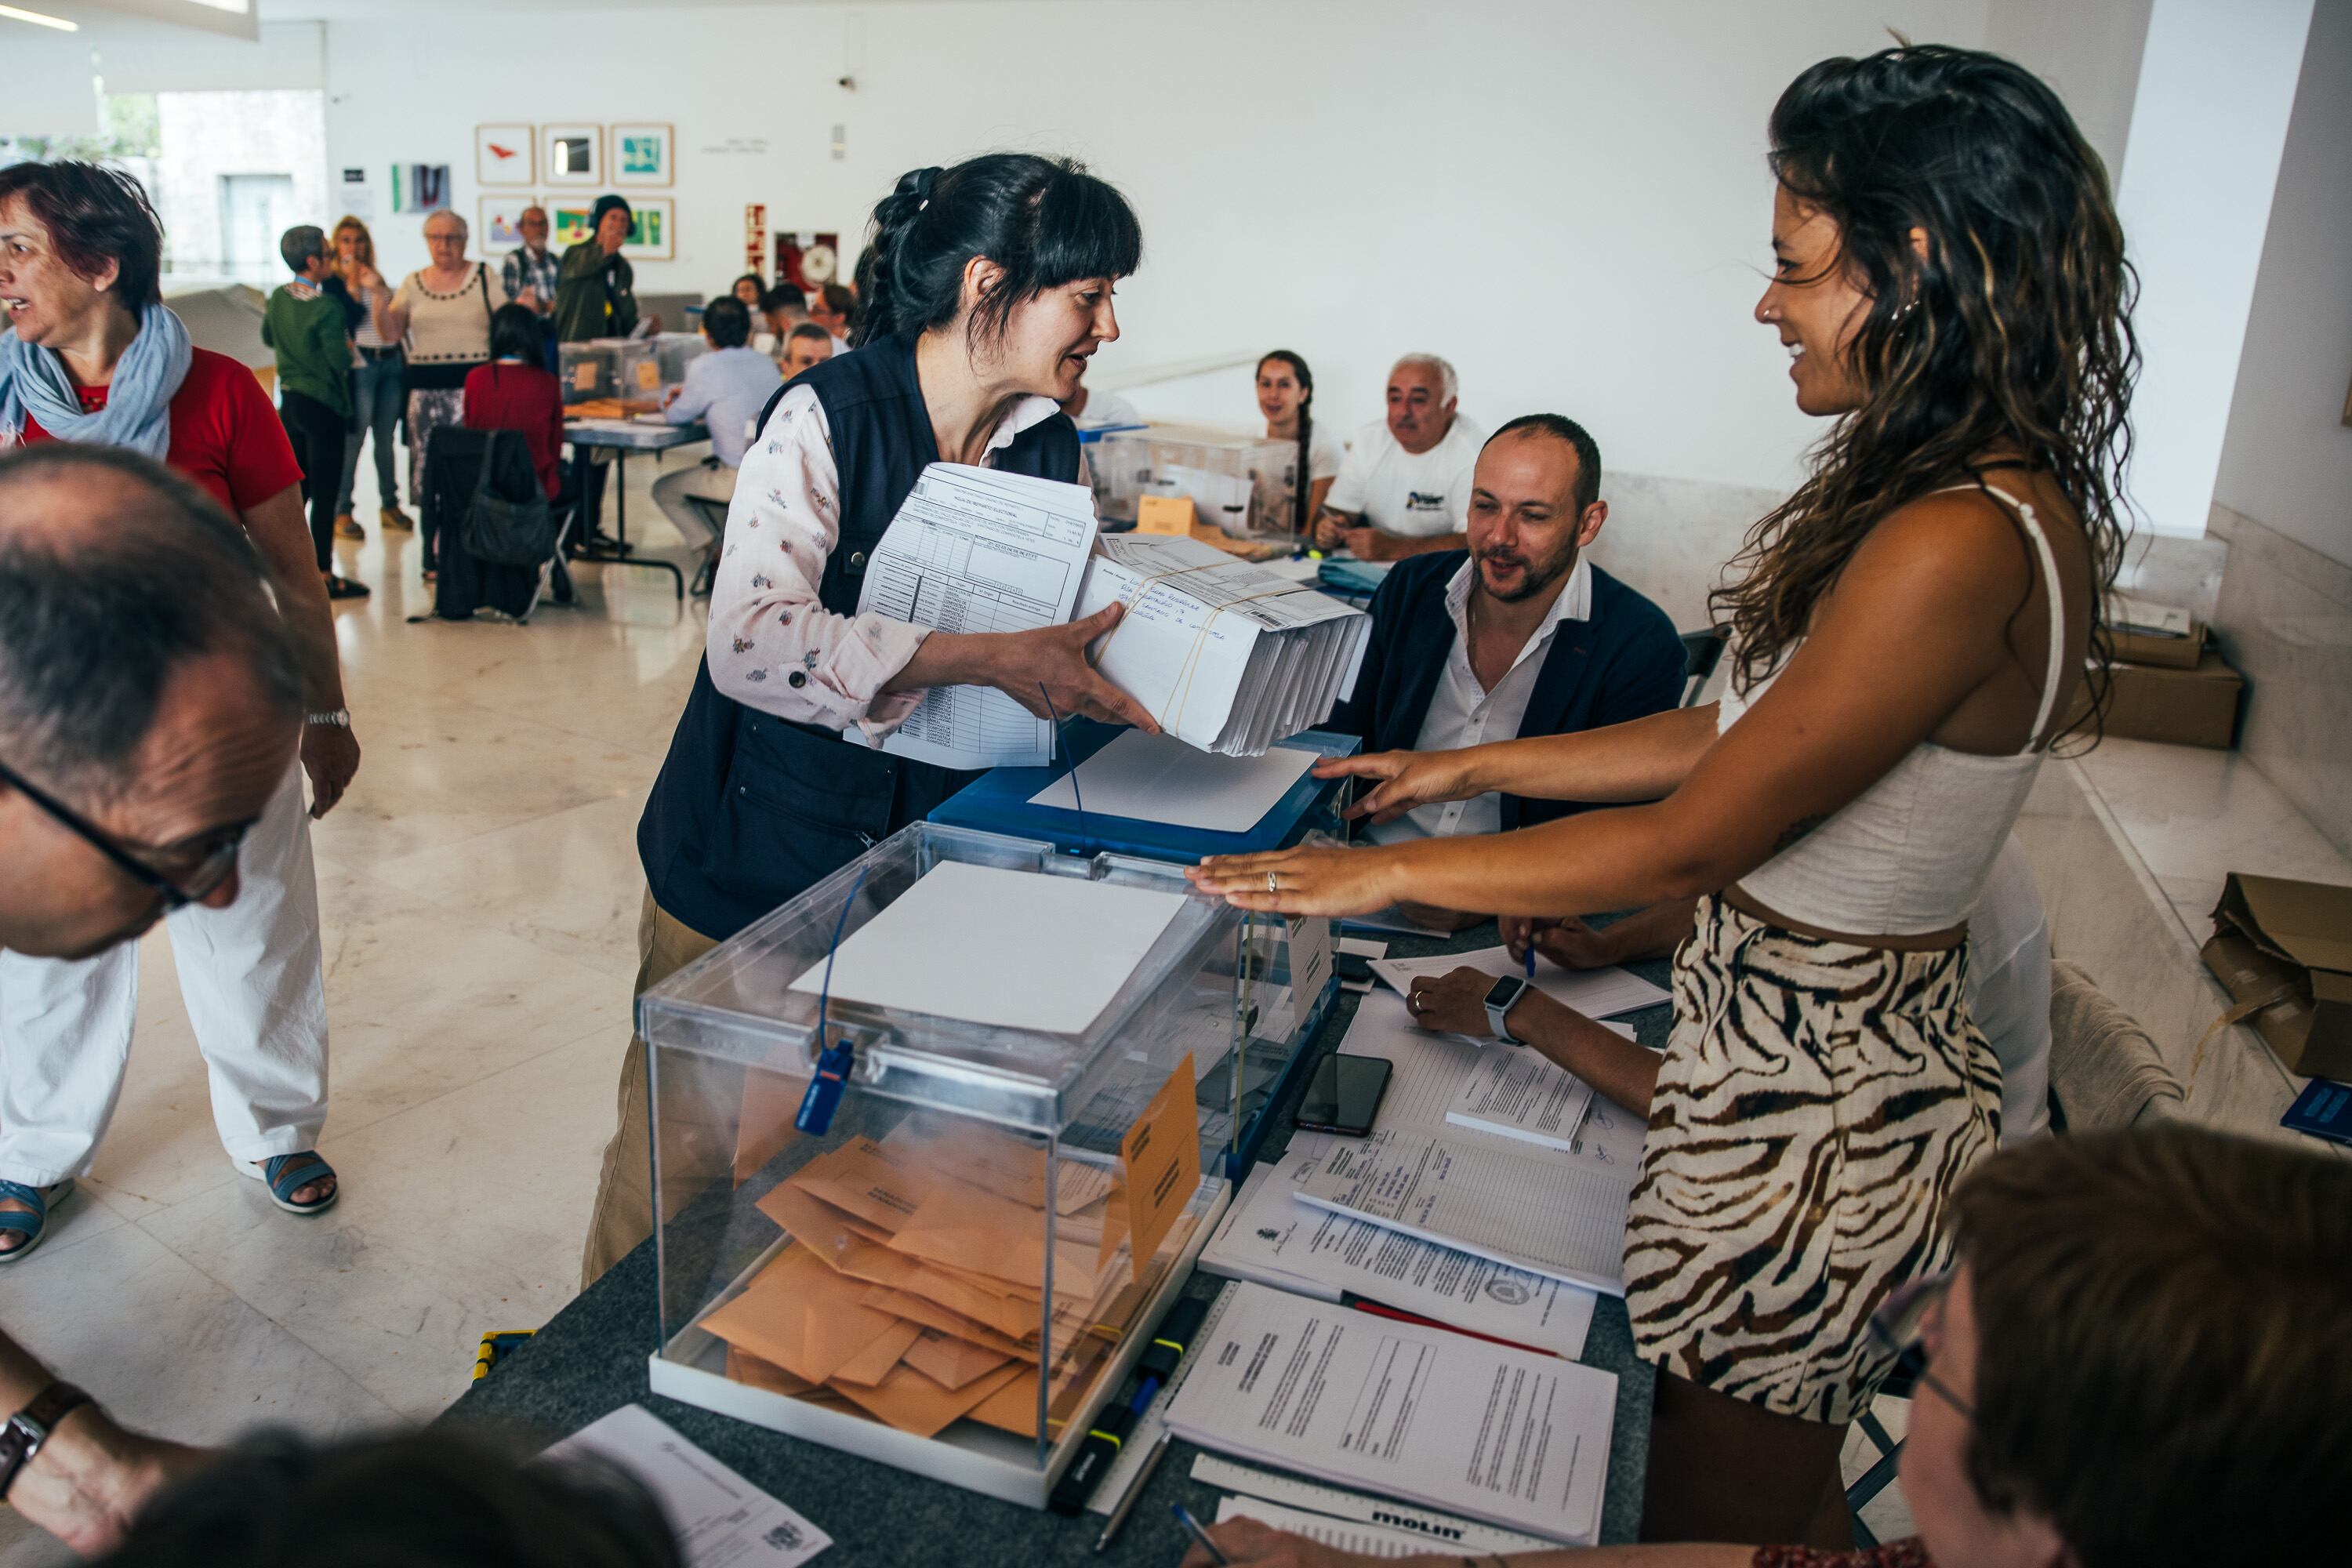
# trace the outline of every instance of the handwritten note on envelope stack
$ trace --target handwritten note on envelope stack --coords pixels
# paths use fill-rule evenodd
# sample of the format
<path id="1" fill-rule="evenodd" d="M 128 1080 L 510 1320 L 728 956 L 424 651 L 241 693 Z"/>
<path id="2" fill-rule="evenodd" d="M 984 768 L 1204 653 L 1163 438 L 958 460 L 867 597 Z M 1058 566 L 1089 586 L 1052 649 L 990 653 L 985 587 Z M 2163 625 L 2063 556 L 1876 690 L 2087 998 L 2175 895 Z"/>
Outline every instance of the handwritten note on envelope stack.
<path id="1" fill-rule="evenodd" d="M 879 1141 L 856 1138 L 811 1159 L 756 1203 L 793 1240 L 740 1294 L 704 1319 L 702 1326 L 729 1344 L 728 1375 L 741 1383 L 865 1415 L 927 1437 L 966 1417 L 1024 1436 L 1035 1436 L 1042 1383 L 1049 1427 L 1057 1431 L 1081 1402 L 1097 1369 L 1154 1291 L 1193 1226 L 1181 1173 L 1136 1152 L 1098 1164 L 1065 1155 L 1054 1164 L 1049 1193 L 1045 1150 L 991 1128 L 919 1114 Z M 1161 1149 L 1197 1146 L 1189 1058 L 1138 1123 Z"/>

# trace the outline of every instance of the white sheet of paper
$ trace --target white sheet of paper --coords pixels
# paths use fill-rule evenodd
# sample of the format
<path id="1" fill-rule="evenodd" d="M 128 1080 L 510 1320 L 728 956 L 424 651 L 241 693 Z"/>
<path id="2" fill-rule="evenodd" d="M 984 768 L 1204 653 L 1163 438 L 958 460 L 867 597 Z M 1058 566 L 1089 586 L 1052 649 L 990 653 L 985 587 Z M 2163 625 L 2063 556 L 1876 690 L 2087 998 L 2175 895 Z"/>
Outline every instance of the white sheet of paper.
<path id="1" fill-rule="evenodd" d="M 1598 1533 L 1616 1394 L 1616 1376 L 1570 1362 L 1329 1305 L 1244 1281 L 1227 1292 L 1202 1328 L 1191 1373 L 1168 1405 L 1168 1429 L 1205 1447 L 1575 1544 L 1591 1544 Z"/>
<path id="2" fill-rule="evenodd" d="M 858 610 L 938 629 L 966 633 L 1018 632 L 1068 621 L 1097 527 L 1089 488 L 943 463 L 928 465 L 871 555 L 860 594 Z M 908 720 L 882 742 L 882 750 L 961 770 L 1003 765 L 1045 765 L 1052 758 L 1053 728 L 996 688 L 967 685 L 931 688 Z"/>
<path id="3" fill-rule="evenodd" d="M 1533 984 L 1547 994 L 1589 1017 L 1604 1018 L 1672 1001 L 1670 993 L 1621 967 L 1588 971 L 1570 971 L 1538 959 Z M 1499 947 L 1415 959 L 1386 959 L 1371 964 L 1376 976 L 1400 993 L 1407 992 L 1414 976 L 1442 975 L 1466 965 L 1498 978 L 1525 974 L 1524 963 L 1512 958 L 1507 947 Z"/>
<path id="4" fill-rule="evenodd" d="M 1340 1050 L 1391 1061 L 1393 1073 L 1376 1121 L 1381 1129 L 1418 1127 L 1435 1131 L 1452 1126 L 1452 1110 L 1466 1086 L 1483 1068 L 1495 1047 L 1457 1035 L 1427 1033 L 1412 1026 L 1401 995 L 1382 988 L 1362 997 Z M 1639 1160 L 1647 1122 L 1596 1094 L 1567 1153 L 1569 1159 L 1630 1180 Z M 1463 1136 L 1500 1142 L 1506 1136 L 1498 1131 L 1462 1128 Z"/>
<path id="5" fill-rule="evenodd" d="M 1297 1203 L 1297 1187 L 1318 1168 L 1337 1136 L 1301 1131 L 1282 1157 L 1255 1166 L 1199 1262 L 1204 1270 L 1337 1301 L 1344 1292 L 1463 1329 L 1572 1359 L 1580 1356 L 1597 1304 L 1593 1292 L 1465 1252 L 1403 1236 L 1366 1220 Z"/>
<path id="6" fill-rule="evenodd" d="M 1185 903 L 1181 894 L 944 860 L 840 944 L 833 962 L 830 994 L 835 998 L 991 1026 L 1065 1034 L 1079 1032 L 1098 1016 Z M 825 980 L 822 961 L 795 980 L 792 989 L 815 994 Z"/>
<path id="7" fill-rule="evenodd" d="M 1032 796 L 1029 804 L 1068 810 L 1082 806 L 1086 813 L 1223 833 L 1244 833 L 1260 822 L 1320 757 L 1316 752 L 1276 746 L 1255 757 L 1238 757 L 1205 752 L 1172 736 L 1128 729 L 1078 766 L 1075 790 L 1067 772 Z"/>
<path id="8" fill-rule="evenodd" d="M 1623 1237 L 1633 1175 L 1609 1173 L 1532 1150 L 1523 1152 L 1501 1142 L 1452 1129 L 1377 1128 L 1370 1136 L 1336 1144 L 1297 1189 L 1298 1200 L 1591 1289 L 1622 1296 Z"/>
<path id="9" fill-rule="evenodd" d="M 1221 1500 L 1217 1518 L 1219 1524 L 1237 1518 L 1254 1520 L 1347 1552 L 1379 1558 L 1410 1557 L 1431 1550 L 1427 1539 L 1380 1525 L 1339 1520 L 1251 1497 L 1229 1495 Z"/>
<path id="10" fill-rule="evenodd" d="M 564 1458 L 591 1455 L 619 1467 L 638 1480 L 659 1500 L 679 1542 L 688 1568 L 797 1568 L 833 1544 L 830 1537 L 798 1512 L 761 1490 L 688 1441 L 641 1405 L 630 1405 L 614 1411 L 544 1451 L 547 1458 Z"/>
<path id="11" fill-rule="evenodd" d="M 1591 1084 L 1529 1047 L 1488 1049 L 1447 1112 L 1448 1121 L 1569 1152 L 1596 1095 Z M 1602 1026 L 1630 1039 L 1633 1032 L 1625 1025 L 1603 1022 Z"/>

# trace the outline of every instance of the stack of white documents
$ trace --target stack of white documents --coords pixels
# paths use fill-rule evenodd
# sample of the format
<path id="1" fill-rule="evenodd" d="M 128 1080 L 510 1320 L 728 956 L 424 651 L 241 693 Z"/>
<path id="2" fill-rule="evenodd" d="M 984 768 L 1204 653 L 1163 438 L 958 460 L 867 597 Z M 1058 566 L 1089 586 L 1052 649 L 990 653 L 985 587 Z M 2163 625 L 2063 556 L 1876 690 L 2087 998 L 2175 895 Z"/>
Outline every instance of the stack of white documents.
<path id="1" fill-rule="evenodd" d="M 1228 1290 L 1201 1331 L 1186 1378 L 1167 1408 L 1167 1430 L 1203 1447 L 1566 1542 L 1591 1545 L 1598 1536 L 1617 1390 L 1614 1375 L 1564 1360 L 1314 1301 L 1249 1282 Z"/>
<path id="2" fill-rule="evenodd" d="M 1082 618 L 1117 602 L 1128 605 L 1120 624 L 1095 648 L 1101 672 L 1150 711 L 1162 730 L 1202 750 L 1249 757 L 1322 721 L 1352 691 L 1371 625 L 1362 611 L 1191 538 L 1125 535 L 1099 538 L 1077 595 L 1075 615 Z"/>
<path id="3" fill-rule="evenodd" d="M 928 466 L 866 563 L 858 610 L 951 633 L 1003 633 L 1033 630 L 1068 622 L 1097 528 L 1091 489 L 968 466 L 936 463 Z M 994 687 L 947 686 L 929 689 L 914 713 L 882 743 L 886 751 L 947 767 L 1045 766 L 1053 759 L 1053 726 Z"/>

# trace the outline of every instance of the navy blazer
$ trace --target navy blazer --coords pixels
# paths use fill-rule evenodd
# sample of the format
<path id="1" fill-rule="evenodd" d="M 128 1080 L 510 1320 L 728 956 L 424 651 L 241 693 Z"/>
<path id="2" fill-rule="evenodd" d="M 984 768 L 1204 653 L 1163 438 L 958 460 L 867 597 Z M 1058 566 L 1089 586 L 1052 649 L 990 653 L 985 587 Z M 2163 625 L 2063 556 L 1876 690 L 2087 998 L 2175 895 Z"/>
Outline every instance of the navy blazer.
<path id="1" fill-rule="evenodd" d="M 1536 679 L 1518 737 L 1566 733 L 1622 722 L 1676 708 L 1685 684 L 1685 652 L 1667 615 L 1646 597 L 1594 565 L 1591 569 L 1591 614 L 1586 621 L 1561 620 Z M 1469 557 L 1464 550 L 1410 556 L 1395 563 L 1371 601 L 1372 630 L 1354 692 L 1322 728 L 1362 737 L 1366 752 L 1414 748 L 1457 634 L 1444 602 L 1448 583 Z M 1500 818 L 1505 830 L 1531 826 L 1585 809 L 1580 803 L 1502 795 Z"/>

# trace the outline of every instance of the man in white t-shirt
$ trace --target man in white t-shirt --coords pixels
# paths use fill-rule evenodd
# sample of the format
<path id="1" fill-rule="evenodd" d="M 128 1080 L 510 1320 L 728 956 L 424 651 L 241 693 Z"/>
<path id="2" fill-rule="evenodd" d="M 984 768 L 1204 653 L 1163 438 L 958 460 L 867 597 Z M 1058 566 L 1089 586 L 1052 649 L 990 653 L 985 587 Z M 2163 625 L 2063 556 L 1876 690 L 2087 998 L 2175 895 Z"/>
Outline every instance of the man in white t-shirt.
<path id="1" fill-rule="evenodd" d="M 1464 549 L 1472 475 L 1486 432 L 1457 414 L 1457 379 L 1451 364 L 1435 355 L 1414 353 L 1401 358 L 1391 369 L 1386 390 L 1387 417 L 1364 427 L 1352 441 L 1316 524 L 1317 545 L 1323 550 L 1345 547 L 1360 560 L 1388 561 L 1429 552 Z"/>

